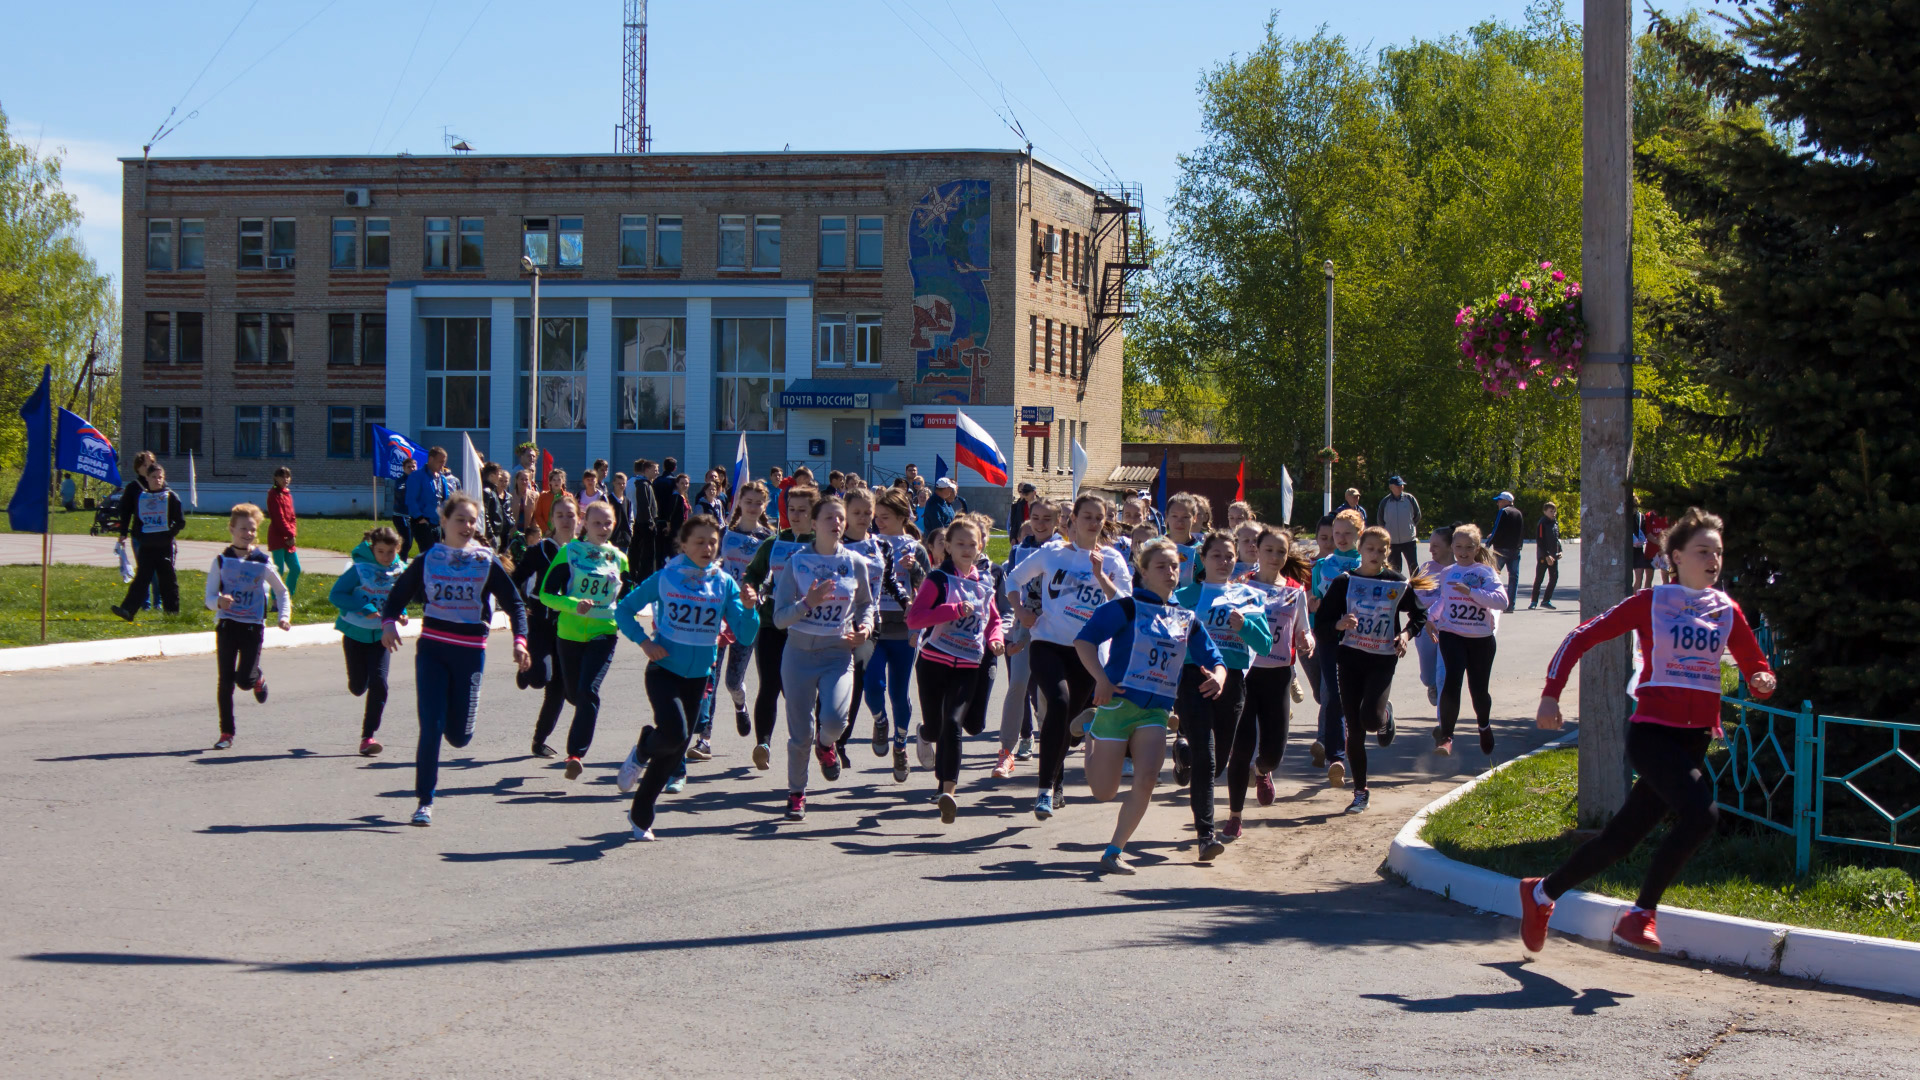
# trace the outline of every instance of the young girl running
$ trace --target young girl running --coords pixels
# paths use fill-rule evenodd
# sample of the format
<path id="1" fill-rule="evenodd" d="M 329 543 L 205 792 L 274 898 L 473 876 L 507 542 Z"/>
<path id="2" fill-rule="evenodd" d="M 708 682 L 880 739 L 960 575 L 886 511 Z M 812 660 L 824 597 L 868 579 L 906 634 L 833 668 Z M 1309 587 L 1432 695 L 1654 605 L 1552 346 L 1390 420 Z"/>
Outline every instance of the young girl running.
<path id="1" fill-rule="evenodd" d="M 991 775 L 999 779 L 1011 778 L 1017 763 L 1032 757 L 1033 695 L 1031 691 L 1031 658 L 1032 628 L 1041 610 L 1041 587 L 1037 581 L 1006 590 L 1014 614 L 1003 627 L 1010 682 L 1003 703 L 1000 732 L 1000 750 Z M 1023 560 L 1054 541 L 1059 515 L 1059 503 L 1045 499 L 1033 501 L 1029 509 L 1027 536 L 1011 548 L 1002 581 L 1009 579 Z"/>
<path id="2" fill-rule="evenodd" d="M 1181 558 L 1179 585 L 1184 586 L 1192 583 L 1197 561 L 1197 519 L 1200 512 L 1200 497 L 1181 491 L 1170 497 L 1165 509 L 1166 537 L 1174 542 Z"/>
<path id="3" fill-rule="evenodd" d="M 890 730 L 894 781 L 905 782 L 909 770 L 905 746 L 913 712 L 910 682 L 919 638 L 906 624 L 906 611 L 911 597 L 916 595 L 932 564 L 926 549 L 907 530 L 913 516 L 912 502 L 904 491 L 891 486 L 878 494 L 873 511 L 876 543 L 886 546 L 889 572 L 879 593 L 879 626 L 865 684 L 866 705 L 874 720 L 873 753 L 880 758 L 888 755 Z"/>
<path id="4" fill-rule="evenodd" d="M 1326 767 L 1329 785 L 1338 788 L 1345 784 L 1348 731 L 1345 723 L 1338 669 L 1340 650 L 1328 647 L 1317 654 L 1317 699 L 1320 704 L 1319 737 L 1310 747 L 1314 767 Z M 1357 511 L 1348 509 L 1337 512 L 1327 531 L 1331 549 L 1314 562 L 1310 584 L 1309 611 L 1317 613 L 1332 582 L 1356 567 L 1360 561 L 1358 544 L 1365 523 Z M 1316 618 L 1316 632 L 1323 640 L 1336 641 L 1337 636 L 1321 630 Z"/>
<path id="5" fill-rule="evenodd" d="M 961 517 L 947 528 L 949 559 L 923 581 L 905 617 L 909 628 L 927 631 L 916 669 L 923 720 L 918 737 L 921 746 L 937 745 L 933 769 L 939 786 L 938 807 L 943 824 L 953 824 L 958 806 L 955 794 L 961 756 L 961 729 L 976 692 L 978 669 L 1004 651 L 1003 631 L 994 595 L 993 577 L 978 570 L 981 528 L 971 517 Z"/>
<path id="6" fill-rule="evenodd" d="M 1166 750 L 1168 713 L 1178 691 L 1183 663 L 1200 668 L 1199 694 L 1208 701 L 1220 696 L 1226 677 L 1222 659 L 1206 629 L 1194 613 L 1172 602 L 1180 564 L 1177 546 L 1165 538 L 1148 541 L 1137 554 L 1141 580 L 1124 596 L 1101 603 L 1075 634 L 1076 658 L 1094 683 L 1091 698 L 1097 707 L 1085 732 L 1090 738 L 1085 767 L 1089 787 L 1096 801 L 1109 801 L 1118 794 L 1124 760 L 1136 762 L 1131 787 L 1099 865 L 1104 873 L 1129 874 L 1136 872 L 1124 859 L 1124 847 L 1148 810 Z M 1102 664 L 1098 649 L 1109 642 L 1108 660 Z M 1085 722 L 1085 716 L 1075 715 L 1075 728 Z"/>
<path id="7" fill-rule="evenodd" d="M 455 749 L 467 746 L 473 738 L 493 602 L 509 615 L 513 634 L 513 655 L 518 670 L 527 671 L 532 662 L 526 646 L 526 605 L 492 550 L 479 542 L 482 509 L 472 496 L 456 492 L 439 507 L 439 542 L 415 559 L 396 581 L 382 609 L 383 643 L 390 653 L 400 648 L 397 624 L 409 603 L 424 601 L 423 627 L 416 645 L 415 673 L 420 734 L 416 754 L 416 795 L 420 803 L 410 822 L 417 826 L 431 826 L 442 738 Z"/>
<path id="8" fill-rule="evenodd" d="M 1660 950 L 1655 913 L 1663 893 L 1717 823 L 1713 782 L 1706 772 L 1705 753 L 1720 728 L 1720 659 L 1730 650 L 1755 698 L 1763 701 L 1773 695 L 1777 682 L 1738 604 L 1716 588 L 1724 557 L 1722 519 L 1694 506 L 1669 528 L 1666 549 L 1680 577 L 1679 583 L 1642 590 L 1571 632 L 1553 657 L 1537 714 L 1538 727 L 1556 731 L 1563 723 L 1558 699 L 1580 658 L 1596 644 L 1634 632 L 1642 663 L 1627 740 L 1627 756 L 1638 776 L 1624 804 L 1598 836 L 1582 845 L 1561 867 L 1545 878 L 1524 878 L 1520 884 L 1523 944 L 1531 952 L 1541 951 L 1556 899 L 1627 855 L 1671 812 L 1676 821 L 1654 854 L 1634 906 L 1619 919 L 1612 935 L 1620 943 L 1651 951 Z"/>
<path id="9" fill-rule="evenodd" d="M 1234 544 L 1235 560 L 1232 572 L 1232 581 L 1250 581 L 1257 571 L 1259 563 L 1258 544 L 1264 528 L 1256 522 L 1248 520 L 1231 527 Z M 1234 506 L 1244 506 L 1242 502 Z"/>
<path id="10" fill-rule="evenodd" d="M 786 568 L 792 556 L 806 548 L 813 539 L 812 509 L 819 493 L 810 483 L 787 488 L 781 514 L 792 524 L 761 544 L 746 570 L 744 582 L 761 597 L 760 628 L 754 649 L 754 661 L 758 684 L 753 717 L 755 745 L 751 758 L 757 770 L 769 770 L 771 762 L 771 740 L 779 712 L 782 689 L 782 666 L 789 632 L 774 619 L 774 576 Z"/>
<path id="11" fill-rule="evenodd" d="M 542 577 L 539 598 L 543 605 L 558 613 L 556 650 L 566 698 L 576 709 L 567 740 L 566 779 L 575 781 L 583 770 L 583 760 L 595 734 L 601 702 L 600 690 L 619 638 L 613 615 L 626 567 L 626 555 L 610 543 L 616 516 L 610 502 L 603 498 L 585 507 L 585 536 L 565 544 Z"/>
<path id="12" fill-rule="evenodd" d="M 1236 544 L 1226 531 L 1205 534 L 1198 546 L 1199 568 L 1196 582 L 1175 592 L 1174 601 L 1197 615 L 1200 625 L 1215 644 L 1219 655 L 1206 669 L 1192 663 L 1184 664 L 1180 673 L 1176 707 L 1182 731 L 1193 752 L 1189 794 L 1200 860 L 1209 862 L 1225 850 L 1215 831 L 1214 783 L 1217 775 L 1227 767 L 1231 748 L 1237 744 L 1246 700 L 1246 674 L 1256 656 L 1267 654 L 1273 643 L 1265 612 L 1266 595 L 1232 578 Z M 1246 779 L 1242 774 L 1238 787 L 1243 805 Z M 1230 806 L 1237 823 L 1241 805 Z M 1211 695 L 1201 693 L 1208 686 L 1216 687 Z"/>
<path id="13" fill-rule="evenodd" d="M 1267 652 L 1254 657 L 1252 669 L 1246 675 L 1245 718 L 1231 750 L 1227 771 L 1230 815 L 1220 834 L 1228 842 L 1241 836 L 1245 792 L 1250 777 L 1254 775 L 1258 804 L 1270 807 L 1277 797 L 1271 774 L 1283 759 L 1289 732 L 1294 667 L 1298 658 L 1313 654 L 1316 643 L 1310 629 L 1305 585 L 1311 574 L 1311 564 L 1294 549 L 1291 535 L 1283 529 L 1263 528 L 1259 537 L 1257 575 L 1248 584 L 1264 597 L 1264 610 L 1272 643 Z"/>
<path id="14" fill-rule="evenodd" d="M 1045 546 L 1024 558 L 1008 579 L 1008 588 L 1023 588 L 1030 582 L 1038 582 L 1042 590 L 1042 611 L 1032 630 L 1030 680 L 1041 709 L 1040 753 L 1034 814 L 1038 820 L 1048 820 L 1059 806 L 1072 720 L 1092 704 L 1096 681 L 1088 666 L 1081 663 L 1076 642 L 1085 622 L 1105 600 L 1132 594 L 1132 572 L 1112 548 L 1098 546 L 1098 538 L 1106 521 L 1107 503 L 1099 496 L 1086 493 L 1073 502 L 1068 542 Z"/>
<path id="15" fill-rule="evenodd" d="M 891 545 L 880 540 L 872 531 L 875 509 L 874 497 L 867 488 L 859 487 L 846 490 L 843 497 L 848 516 L 847 527 L 842 539 L 843 546 L 868 560 L 869 589 L 877 604 L 882 594 L 882 585 L 891 579 Z M 859 709 L 865 700 L 865 686 L 869 664 L 876 652 L 876 641 L 871 637 L 855 651 L 852 697 L 849 704 L 848 723 L 836 745 L 836 753 L 843 766 L 849 763 L 847 750 Z M 881 713 L 870 710 L 874 717 L 877 744 L 884 744 L 886 734 L 880 724 Z"/>
<path id="16" fill-rule="evenodd" d="M 834 746 L 848 723 L 854 652 L 871 636 L 874 620 L 868 561 L 841 544 L 847 513 L 840 498 L 827 496 L 812 505 L 813 535 L 810 545 L 788 557 L 775 582 L 774 621 L 789 634 L 780 669 L 788 723 L 788 820 L 804 820 L 809 751 L 818 758 L 824 780 L 836 781 L 842 769 Z"/>
<path id="17" fill-rule="evenodd" d="M 543 526 L 547 535 L 531 544 L 514 567 L 511 578 L 528 603 L 529 649 L 533 664 L 515 677 L 520 688 L 542 690 L 530 752 L 537 758 L 552 758 L 559 755 L 546 741 L 555 728 L 566 700 L 565 686 L 558 653 L 558 612 L 537 601 L 541 582 L 564 546 L 575 539 L 578 522 L 578 506 L 564 489 L 546 501 L 549 516 L 529 529 L 531 537 L 538 537 Z"/>
<path id="18" fill-rule="evenodd" d="M 269 524 L 267 545 L 274 565 L 285 583 L 289 594 L 296 594 L 302 571 L 297 548 L 298 523 L 290 488 L 292 472 L 286 465 L 274 469 L 266 507 Z"/>
<path id="19" fill-rule="evenodd" d="M 993 520 L 988 514 L 976 512 L 962 517 L 972 519 L 978 539 L 975 567 L 980 578 L 991 585 L 990 598 L 1003 629 L 1011 616 L 1011 609 L 1005 606 L 1005 570 L 985 553 L 986 539 L 992 534 Z M 989 703 L 992 698 L 998 664 L 992 655 L 975 669 L 974 687 L 962 723 L 962 730 L 966 736 L 980 736 L 985 730 Z"/>
<path id="20" fill-rule="evenodd" d="M 241 503 L 230 510 L 230 546 L 213 559 L 206 578 L 205 606 L 216 613 L 216 645 L 220 734 L 213 749 L 231 748 L 236 732 L 233 708 L 233 688 L 251 689 L 257 701 L 264 703 L 268 696 L 267 684 L 259 668 L 269 593 L 273 600 L 280 630 L 290 630 L 291 600 L 290 593 L 266 555 L 255 546 L 259 526 L 265 515 L 254 504 Z"/>
<path id="21" fill-rule="evenodd" d="M 747 569 L 760 546 L 773 536 L 773 531 L 766 513 L 770 500 L 769 492 L 763 481 L 753 481 L 742 486 L 721 542 L 719 558 L 722 570 L 738 584 L 744 583 Z M 752 720 L 747 710 L 744 680 L 752 654 L 752 641 L 742 642 L 736 636 L 727 647 L 723 670 L 723 683 L 734 703 L 737 733 L 745 738 L 753 733 Z"/>
<path id="22" fill-rule="evenodd" d="M 1372 526 L 1361 534 L 1358 566 L 1331 582 L 1315 616 L 1316 635 L 1336 646 L 1339 693 L 1343 711 L 1345 751 L 1352 766 L 1355 792 L 1346 814 L 1363 813 L 1369 806 L 1366 733 L 1384 733 L 1391 721 L 1390 689 L 1397 658 L 1405 653 L 1409 638 L 1422 630 L 1427 618 L 1413 590 L 1432 588 L 1433 580 L 1418 576 L 1410 582 L 1387 566 L 1392 541 L 1386 529 Z M 1404 630 L 1399 620 L 1406 615 Z"/>
<path id="23" fill-rule="evenodd" d="M 1429 614 L 1437 629 L 1437 645 L 1445 673 L 1439 700 L 1440 722 L 1433 735 L 1438 753 L 1451 756 L 1463 680 L 1469 685 L 1478 724 L 1480 749 L 1490 756 L 1494 746 L 1491 716 L 1490 674 L 1496 651 L 1495 640 L 1500 613 L 1507 609 L 1508 598 L 1476 525 L 1464 524 L 1454 528 L 1450 547 L 1453 563 L 1438 573 Z"/>
<path id="24" fill-rule="evenodd" d="M 760 627 L 752 587 L 743 587 L 721 567 L 722 531 L 716 519 L 699 514 L 686 521 L 679 533 L 680 553 L 624 596 L 614 612 L 619 630 L 638 645 L 649 659 L 644 678 L 655 723 L 644 727 L 615 779 L 619 792 L 636 791 L 628 816 L 635 840 L 652 841 L 656 799 L 683 762 L 717 657 L 721 627 L 730 630 L 737 648 L 750 648 Z M 655 634 L 649 635 L 637 620 L 640 611 L 651 604 L 657 613 Z M 766 506 L 766 488 L 757 483 L 759 508 Z"/>
<path id="25" fill-rule="evenodd" d="M 366 697 L 360 751 L 363 756 L 378 755 L 384 747 L 376 738 L 388 696 L 389 654 L 381 644 L 381 613 L 387 596 L 408 563 L 398 557 L 401 541 L 394 529 L 382 525 L 364 533 L 362 542 L 352 551 L 350 568 L 337 579 L 329 593 L 329 600 L 340 612 L 334 627 L 340 630 L 350 694 Z M 396 621 L 403 626 L 408 621 L 404 611 Z"/>

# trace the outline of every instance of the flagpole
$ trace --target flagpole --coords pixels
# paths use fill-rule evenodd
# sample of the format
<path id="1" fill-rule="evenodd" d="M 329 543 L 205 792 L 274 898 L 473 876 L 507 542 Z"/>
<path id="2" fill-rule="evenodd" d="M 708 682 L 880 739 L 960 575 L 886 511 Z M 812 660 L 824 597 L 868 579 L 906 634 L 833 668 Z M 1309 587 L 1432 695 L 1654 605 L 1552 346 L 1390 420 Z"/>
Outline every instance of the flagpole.
<path id="1" fill-rule="evenodd" d="M 50 534 L 43 531 L 42 570 L 42 599 L 40 615 L 40 639 L 44 645 L 47 637 L 48 605 L 48 564 L 50 560 Z"/>

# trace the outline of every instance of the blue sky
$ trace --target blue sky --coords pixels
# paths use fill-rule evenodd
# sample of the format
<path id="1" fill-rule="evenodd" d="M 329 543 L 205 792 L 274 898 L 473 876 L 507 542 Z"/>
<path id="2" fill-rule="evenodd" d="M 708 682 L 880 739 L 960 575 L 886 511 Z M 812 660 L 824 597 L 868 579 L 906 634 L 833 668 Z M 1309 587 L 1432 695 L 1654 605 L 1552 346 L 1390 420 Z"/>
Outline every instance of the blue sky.
<path id="1" fill-rule="evenodd" d="M 1456 33 L 1485 18 L 1520 19 L 1526 0 L 1321 0 L 1283 4 L 1221 0 L 1162 3 L 1110 0 L 653 0 L 650 6 L 648 106 L 656 151 L 1017 146 L 996 111 L 1017 117 L 1043 156 L 1097 182 L 1110 175 L 1143 183 L 1154 223 L 1176 177 L 1177 157 L 1199 141 L 1196 83 L 1202 70 L 1257 43 L 1270 11 L 1289 34 L 1307 35 L 1321 23 L 1357 42 L 1379 46 Z M 73 42 L 74 48 L 12 48 L 0 78 L 0 101 L 18 138 L 67 152 L 68 182 L 88 216 L 82 238 L 104 269 L 119 274 L 120 156 L 136 155 L 177 101 L 197 112 L 157 145 L 155 155 L 441 153 L 443 126 L 484 152 L 609 152 L 620 107 L 621 0 L 146 0 L 69 0 L 60 4 L 12 3 L 5 19 L 14 42 Z"/>

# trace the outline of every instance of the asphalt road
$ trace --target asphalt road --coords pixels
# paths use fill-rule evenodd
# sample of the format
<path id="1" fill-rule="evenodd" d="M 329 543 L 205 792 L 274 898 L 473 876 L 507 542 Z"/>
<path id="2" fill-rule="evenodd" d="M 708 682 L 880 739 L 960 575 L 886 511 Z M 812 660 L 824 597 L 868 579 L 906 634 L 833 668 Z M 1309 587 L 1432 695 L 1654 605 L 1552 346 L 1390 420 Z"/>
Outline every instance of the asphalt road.
<path id="1" fill-rule="evenodd" d="M 1306 766 L 1305 736 L 1297 734 L 1273 808 L 1250 807 L 1248 834 L 1212 867 L 1196 862 L 1184 793 L 1166 789 L 1135 841 L 1139 876 L 1102 879 L 1091 873 L 1114 817 L 1072 782 L 1068 807 L 1045 826 L 1031 818 L 1032 772 L 994 783 L 987 742 L 969 742 L 960 821 L 940 827 L 926 773 L 900 786 L 862 744 L 839 783 L 817 785 L 805 823 L 784 823 L 780 772 L 756 773 L 724 716 L 715 760 L 695 766 L 687 793 L 664 800 L 659 844 L 631 844 L 612 775 L 644 716 L 639 652 L 624 644 L 605 688 L 609 705 L 586 777 L 569 785 L 555 764 L 526 756 L 535 698 L 513 688 L 504 636 L 495 635 L 475 743 L 448 755 L 434 827 L 411 829 L 412 645 L 397 659 L 385 757 L 356 757 L 359 703 L 346 695 L 338 650 L 321 647 L 271 651 L 272 702 L 240 705 L 238 746 L 215 753 L 211 661 L 191 658 L 6 676 L 0 724 L 0 880 L 0 1074 L 9 1077 L 620 1077 L 1137 1076 L 1891 1077 L 1913 1075 L 1920 1015 L 1911 1004 L 1613 953 L 1556 938 L 1539 961 L 1522 964 L 1514 924 L 1399 885 L 1378 871 L 1391 833 L 1418 807 L 1485 763 L 1477 752 L 1434 758 L 1411 661 L 1395 686 L 1406 734 L 1375 759 L 1375 810 L 1355 819 Z M 1539 742 L 1529 720 L 1545 658 L 1578 615 L 1570 598 L 1558 612 L 1517 613 L 1503 626 L 1495 686 L 1501 759 Z"/>

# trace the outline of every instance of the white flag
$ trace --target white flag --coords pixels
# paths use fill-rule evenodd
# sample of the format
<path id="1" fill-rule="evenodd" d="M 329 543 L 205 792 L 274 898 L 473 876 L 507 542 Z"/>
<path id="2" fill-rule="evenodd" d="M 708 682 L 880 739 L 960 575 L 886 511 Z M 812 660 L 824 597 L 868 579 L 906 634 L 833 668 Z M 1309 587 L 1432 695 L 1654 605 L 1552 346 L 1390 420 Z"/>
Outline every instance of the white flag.
<path id="1" fill-rule="evenodd" d="M 194 456 L 190 450 L 189 457 L 189 505 L 194 509 L 198 509 L 197 482 L 197 476 Z"/>
<path id="2" fill-rule="evenodd" d="M 1282 505 L 1282 524 L 1289 524 L 1294 500 L 1294 486 L 1290 474 L 1283 464 L 1282 471 L 1281 493 Z"/>
<path id="3" fill-rule="evenodd" d="M 1075 438 L 1071 444 L 1071 457 L 1072 477 L 1071 498 L 1077 499 L 1087 465 L 1087 457 L 1084 449 Z"/>
<path id="4" fill-rule="evenodd" d="M 469 435 L 463 431 L 462 436 L 463 447 L 462 454 L 461 483 L 462 489 L 476 500 L 482 498 L 481 475 L 482 464 L 480 456 L 472 443 Z"/>

